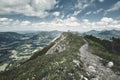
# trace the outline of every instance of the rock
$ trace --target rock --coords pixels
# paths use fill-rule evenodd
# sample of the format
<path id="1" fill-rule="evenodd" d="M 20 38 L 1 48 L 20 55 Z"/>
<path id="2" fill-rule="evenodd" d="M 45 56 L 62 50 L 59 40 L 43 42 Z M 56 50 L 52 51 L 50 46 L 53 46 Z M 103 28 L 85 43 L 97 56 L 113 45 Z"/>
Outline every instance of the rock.
<path id="1" fill-rule="evenodd" d="M 85 76 L 83 79 L 84 80 L 88 80 Z"/>
<path id="2" fill-rule="evenodd" d="M 91 66 L 88 67 L 89 71 L 94 72 L 96 72 L 95 67 Z"/>
<path id="3" fill-rule="evenodd" d="M 61 35 L 59 40 L 56 40 L 54 45 L 45 53 L 48 54 L 53 54 L 58 52 L 59 53 L 65 50 L 67 50 L 65 49 L 69 46 L 66 44 L 66 39 L 68 38 L 64 35 Z"/>
<path id="4" fill-rule="evenodd" d="M 89 79 L 92 80 L 100 80 L 97 78 L 91 78 L 93 79 Z"/>
<path id="5" fill-rule="evenodd" d="M 81 77 L 80 80 L 89 80 L 87 78 L 82 75 L 79 77 Z"/>
<path id="6" fill-rule="evenodd" d="M 26 79 L 29 80 L 29 78 Z"/>
<path id="7" fill-rule="evenodd" d="M 111 60 L 109 63 L 108 61 L 107 67 L 111 67 L 109 68 L 113 67 L 114 64 Z"/>
<path id="8" fill-rule="evenodd" d="M 73 60 L 73 64 L 74 62 L 78 67 L 80 62 L 77 60 Z"/>
<path id="9" fill-rule="evenodd" d="M 42 80 L 46 80 L 45 76 L 44 78 L 43 76 Z"/>
<path id="10" fill-rule="evenodd" d="M 32 80 L 36 78 L 34 77 L 33 75 Z"/>
<path id="11" fill-rule="evenodd" d="M 68 73 L 68 75 L 72 76 L 73 74 L 72 73 Z"/>

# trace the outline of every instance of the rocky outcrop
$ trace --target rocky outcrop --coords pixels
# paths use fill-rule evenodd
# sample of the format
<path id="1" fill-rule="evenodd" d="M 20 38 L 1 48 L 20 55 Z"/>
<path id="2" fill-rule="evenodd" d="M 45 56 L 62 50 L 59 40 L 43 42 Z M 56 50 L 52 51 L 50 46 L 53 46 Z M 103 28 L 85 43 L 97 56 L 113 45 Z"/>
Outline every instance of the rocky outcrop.
<path id="1" fill-rule="evenodd" d="M 56 40 L 51 41 L 56 43 L 48 50 L 46 54 L 60 53 L 61 52 L 67 49 L 68 47 L 69 41 L 67 41 L 67 35 L 64 33 L 62 34 L 59 36 L 55 39 Z"/>

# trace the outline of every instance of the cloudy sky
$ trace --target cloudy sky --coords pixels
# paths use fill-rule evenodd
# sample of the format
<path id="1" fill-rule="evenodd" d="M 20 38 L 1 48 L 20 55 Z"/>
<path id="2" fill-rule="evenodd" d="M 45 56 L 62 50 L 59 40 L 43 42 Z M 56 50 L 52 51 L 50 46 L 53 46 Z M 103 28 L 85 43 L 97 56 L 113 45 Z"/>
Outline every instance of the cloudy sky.
<path id="1" fill-rule="evenodd" d="M 45 30 L 49 31 L 53 30 L 68 31 L 66 30 L 81 31 L 86 31 L 94 29 L 95 30 L 102 30 L 109 29 L 107 30 L 115 29 L 119 29 L 120 31 L 120 0 L 0 0 L 0 31 L 19 31 L 38 30 Z"/>

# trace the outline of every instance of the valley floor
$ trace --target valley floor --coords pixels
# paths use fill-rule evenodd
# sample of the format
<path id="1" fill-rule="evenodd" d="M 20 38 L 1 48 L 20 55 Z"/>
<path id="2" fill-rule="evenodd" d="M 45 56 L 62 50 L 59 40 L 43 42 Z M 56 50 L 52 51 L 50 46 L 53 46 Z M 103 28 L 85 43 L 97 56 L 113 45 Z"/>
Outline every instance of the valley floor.
<path id="1" fill-rule="evenodd" d="M 81 59 L 84 64 L 84 68 L 87 72 L 92 78 L 91 80 L 120 80 L 120 76 L 116 75 L 109 67 L 103 65 L 101 61 L 103 59 L 95 55 L 90 53 L 88 50 L 89 45 L 87 41 L 85 41 L 86 43 L 79 49 L 80 53 L 79 55 L 81 56 Z"/>

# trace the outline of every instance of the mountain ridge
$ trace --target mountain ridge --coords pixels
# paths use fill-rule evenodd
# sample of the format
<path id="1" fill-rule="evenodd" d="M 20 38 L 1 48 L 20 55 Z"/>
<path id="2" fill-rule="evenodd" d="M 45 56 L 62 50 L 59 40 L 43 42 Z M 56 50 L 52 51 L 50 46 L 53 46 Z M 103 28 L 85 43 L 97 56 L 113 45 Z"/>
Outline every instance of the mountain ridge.
<path id="1" fill-rule="evenodd" d="M 52 41 L 44 48 L 42 50 L 35 53 L 34 54 L 28 61 L 15 67 L 11 67 L 11 69 L 7 71 L 3 72 L 0 73 L 0 79 L 3 80 L 10 80 L 8 79 L 17 80 L 95 80 L 93 79 L 101 80 L 106 79 L 104 80 L 109 80 L 109 79 L 113 80 L 117 78 L 118 80 L 119 78 L 119 76 L 116 77 L 116 73 L 113 72 L 111 68 L 111 67 L 104 66 L 103 63 L 100 58 L 96 58 L 97 55 L 97 57 L 99 56 L 96 51 L 97 48 L 101 48 L 98 50 L 102 49 L 101 51 L 105 51 L 101 47 L 102 45 L 100 44 L 95 47 L 94 45 L 96 45 L 96 42 L 92 43 L 91 42 L 92 39 L 88 38 L 84 38 L 75 34 L 73 34 L 69 32 L 65 32 L 63 33 L 53 41 Z M 87 48 L 83 46 L 86 45 L 86 41 L 84 40 L 87 40 L 87 44 L 90 43 L 90 50 L 86 50 L 88 49 Z M 106 76 L 109 72 L 109 71 L 112 72 L 112 76 Z M 91 62 L 93 61 L 94 58 L 96 60 L 93 67 Z M 109 69 L 109 70 L 105 70 L 105 74 L 104 72 L 97 73 L 100 71 L 105 69 Z M 96 63 L 97 63 L 102 66 L 97 66 Z M 101 59 L 106 61 L 105 58 L 101 57 L 103 59 Z M 83 56 L 85 54 L 90 54 L 87 56 L 88 55 Z M 107 53 L 107 56 L 109 56 L 109 53 Z M 86 61 L 84 63 L 84 59 L 88 61 Z M 90 61 L 90 63 L 88 64 L 86 63 Z M 86 69 L 90 69 L 90 73 L 88 70 Z M 79 50 L 82 49 L 83 51 Z M 91 52 L 91 53 L 89 52 L 88 51 L 91 51 Z M 106 55 L 106 52 L 105 54 L 102 55 Z M 96 53 L 93 53 L 95 51 Z M 105 63 L 107 64 L 109 62 Z M 99 68 L 98 69 L 98 70 L 95 69 Z M 95 74 L 93 74 L 94 71 Z M 91 50 L 95 50 L 93 51 L 92 51 Z M 93 72 L 91 72 L 92 70 Z M 106 72 L 108 71 L 108 73 Z M 92 56 L 89 56 L 90 55 Z M 111 57 L 112 59 L 112 56 Z M 103 75 L 104 74 L 106 75 Z M 100 76 L 101 75 L 103 76 Z"/>
<path id="2" fill-rule="evenodd" d="M 35 57 L 21 65 L 20 65 L 15 68 L 14 67 L 9 70 L 5 72 L 0 73 L 0 78 L 3 80 L 7 80 L 11 79 L 16 80 L 24 79 L 35 80 L 47 79 L 47 80 L 51 79 L 49 80 L 58 80 L 73 79 L 73 78 L 77 79 L 82 78 L 80 79 L 84 78 L 79 75 L 82 75 L 87 77 L 87 75 L 83 69 L 78 67 L 80 64 L 81 66 L 82 64 L 82 63 L 79 58 L 77 53 L 79 53 L 79 49 L 84 43 L 84 42 L 80 36 L 76 36 L 71 33 L 65 33 L 61 34 L 68 37 L 65 38 L 65 42 L 61 40 L 60 44 L 61 43 L 63 42 L 63 44 L 67 41 L 69 42 L 69 46 L 71 47 L 65 48 L 67 49 L 59 52 L 55 50 L 55 52 L 54 51 L 53 49 L 53 53 L 55 53 L 56 54 L 47 54 L 45 55 L 46 51 L 42 56 L 40 51 L 39 53 L 38 51 L 39 55 L 35 55 L 38 57 Z M 64 39 L 60 37 L 57 40 L 56 38 L 56 43 L 60 41 L 60 39 Z M 79 62 L 79 65 L 77 64 L 76 61 Z M 76 74 L 72 76 L 71 74 Z M 78 43 L 80 44 L 77 44 Z M 60 54 L 57 54 L 58 53 Z"/>

